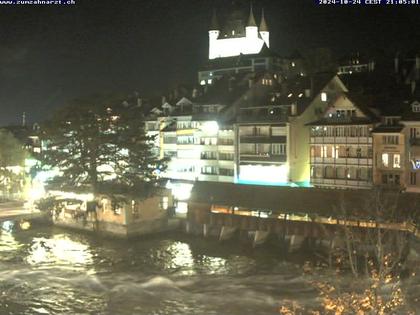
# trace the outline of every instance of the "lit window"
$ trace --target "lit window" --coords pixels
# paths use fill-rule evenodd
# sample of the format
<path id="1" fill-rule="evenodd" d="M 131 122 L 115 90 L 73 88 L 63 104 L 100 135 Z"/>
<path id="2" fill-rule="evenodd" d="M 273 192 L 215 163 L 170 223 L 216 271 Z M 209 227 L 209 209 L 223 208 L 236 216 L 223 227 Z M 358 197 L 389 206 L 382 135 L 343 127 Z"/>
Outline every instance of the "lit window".
<path id="1" fill-rule="evenodd" d="M 388 153 L 383 153 L 382 156 L 382 164 L 384 167 L 388 167 L 389 165 L 389 157 Z"/>
<path id="2" fill-rule="evenodd" d="M 207 82 L 208 84 L 212 84 L 212 79 L 208 79 Z"/>
<path id="3" fill-rule="evenodd" d="M 327 93 L 323 92 L 321 94 L 321 101 L 326 102 L 327 100 Z"/>
<path id="4" fill-rule="evenodd" d="M 321 157 L 327 157 L 327 146 L 322 146 L 321 149 Z"/>
<path id="5" fill-rule="evenodd" d="M 169 205 L 169 198 L 167 197 L 163 197 L 160 204 L 159 205 L 161 209 L 166 210 L 168 209 Z"/>
<path id="6" fill-rule="evenodd" d="M 295 63 L 293 61 L 291 64 L 292 67 L 295 67 Z"/>
<path id="7" fill-rule="evenodd" d="M 393 168 L 400 168 L 400 154 L 394 154 L 393 157 Z"/>
<path id="8" fill-rule="evenodd" d="M 200 83 L 201 85 L 205 85 L 206 83 L 206 81 L 205 80 L 201 80 Z"/>

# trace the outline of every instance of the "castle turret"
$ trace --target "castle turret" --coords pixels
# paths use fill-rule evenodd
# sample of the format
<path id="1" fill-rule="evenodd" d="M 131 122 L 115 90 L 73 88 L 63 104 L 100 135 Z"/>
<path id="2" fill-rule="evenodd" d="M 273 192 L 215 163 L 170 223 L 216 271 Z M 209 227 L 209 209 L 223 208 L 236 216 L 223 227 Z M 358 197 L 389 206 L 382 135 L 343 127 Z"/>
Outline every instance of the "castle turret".
<path id="1" fill-rule="evenodd" d="M 220 29 L 216 13 L 216 10 L 214 10 L 209 29 L 209 59 L 212 59 L 217 57 L 216 52 L 216 48 L 217 40 L 219 36 L 220 32 Z"/>
<path id="2" fill-rule="evenodd" d="M 260 24 L 259 30 L 261 37 L 264 41 L 268 48 L 269 46 L 269 30 L 266 22 L 264 13 L 264 9 L 262 9 L 261 23 Z"/>
<path id="3" fill-rule="evenodd" d="M 254 17 L 252 4 L 251 3 L 250 12 L 247 25 L 245 29 L 247 38 L 253 39 L 258 37 L 258 28 Z"/>

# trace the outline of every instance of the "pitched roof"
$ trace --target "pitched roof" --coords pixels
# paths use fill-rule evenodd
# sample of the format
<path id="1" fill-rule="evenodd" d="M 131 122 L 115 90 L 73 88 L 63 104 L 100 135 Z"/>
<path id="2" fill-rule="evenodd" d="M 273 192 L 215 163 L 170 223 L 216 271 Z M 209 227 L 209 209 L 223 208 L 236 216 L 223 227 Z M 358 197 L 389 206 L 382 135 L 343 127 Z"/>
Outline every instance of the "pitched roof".
<path id="1" fill-rule="evenodd" d="M 216 14 L 216 10 L 214 9 L 210 25 L 209 30 L 220 30 L 220 28 L 217 16 Z"/>
<path id="2" fill-rule="evenodd" d="M 253 12 L 253 9 L 252 4 L 251 4 L 249 16 L 248 20 L 247 25 L 248 26 L 256 27 L 257 26 Z"/>
<path id="3" fill-rule="evenodd" d="M 259 30 L 261 32 L 269 32 L 269 30 L 265 19 L 264 8 L 262 10 L 261 20 Z"/>

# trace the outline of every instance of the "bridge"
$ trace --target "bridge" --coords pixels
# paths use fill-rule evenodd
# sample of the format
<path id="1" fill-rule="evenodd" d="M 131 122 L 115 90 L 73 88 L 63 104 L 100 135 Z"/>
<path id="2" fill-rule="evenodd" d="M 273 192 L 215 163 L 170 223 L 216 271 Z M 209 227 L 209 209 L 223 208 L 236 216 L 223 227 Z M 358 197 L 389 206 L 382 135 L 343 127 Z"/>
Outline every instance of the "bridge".
<path id="1" fill-rule="evenodd" d="M 343 231 L 343 227 L 348 227 L 361 233 L 365 230 L 374 228 L 378 229 L 400 231 L 410 233 L 420 239 L 420 231 L 417 224 L 420 212 L 420 194 L 404 193 L 393 190 L 342 190 L 307 188 L 297 188 L 266 186 L 260 186 L 197 182 L 194 186 L 189 203 L 187 230 L 204 235 L 216 235 L 221 240 L 227 239 L 237 232 L 252 232 L 254 236 L 254 246 L 263 243 L 269 235 L 275 234 L 296 241 L 307 238 L 324 239 L 332 239 L 337 232 Z"/>
<path id="2" fill-rule="evenodd" d="M 38 210 L 33 209 L 25 207 L 24 202 L 18 201 L 12 201 L 0 203 L 0 222 L 11 220 L 28 220 L 41 217 L 43 216 L 43 213 Z"/>

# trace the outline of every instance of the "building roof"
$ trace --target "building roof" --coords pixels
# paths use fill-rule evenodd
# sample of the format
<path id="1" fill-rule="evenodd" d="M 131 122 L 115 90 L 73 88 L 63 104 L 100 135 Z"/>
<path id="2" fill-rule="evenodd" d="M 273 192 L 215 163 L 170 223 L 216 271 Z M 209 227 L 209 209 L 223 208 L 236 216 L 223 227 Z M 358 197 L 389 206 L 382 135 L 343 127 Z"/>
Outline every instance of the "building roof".
<path id="1" fill-rule="evenodd" d="M 404 125 L 399 124 L 393 125 L 385 125 L 383 124 L 378 126 L 372 130 L 372 133 L 399 133 L 404 129 Z"/>
<path id="2" fill-rule="evenodd" d="M 259 30 L 261 32 L 269 32 L 268 26 L 265 19 L 264 8 L 262 10 L 261 20 Z"/>
<path id="3" fill-rule="evenodd" d="M 418 195 L 414 193 L 402 193 L 391 191 L 358 190 L 356 193 L 352 190 L 325 189 L 315 188 L 298 188 L 271 186 L 241 185 L 240 184 L 205 182 L 195 182 L 194 186 L 191 193 L 190 202 L 219 205 L 224 206 L 241 207 L 251 209 L 270 210 L 276 213 L 294 213 L 313 214 L 326 216 L 343 215 L 343 209 L 345 208 L 349 216 L 369 217 L 372 213 L 375 196 L 380 197 L 383 204 L 393 206 L 399 213 L 398 217 L 403 220 L 413 215 L 419 216 L 420 206 Z"/>
<path id="4" fill-rule="evenodd" d="M 257 26 L 253 12 L 253 8 L 251 3 L 251 5 L 247 25 L 248 26 L 256 27 Z"/>
<path id="5" fill-rule="evenodd" d="M 216 10 L 214 9 L 210 25 L 209 30 L 220 30 L 220 28 L 217 16 L 216 14 Z"/>

